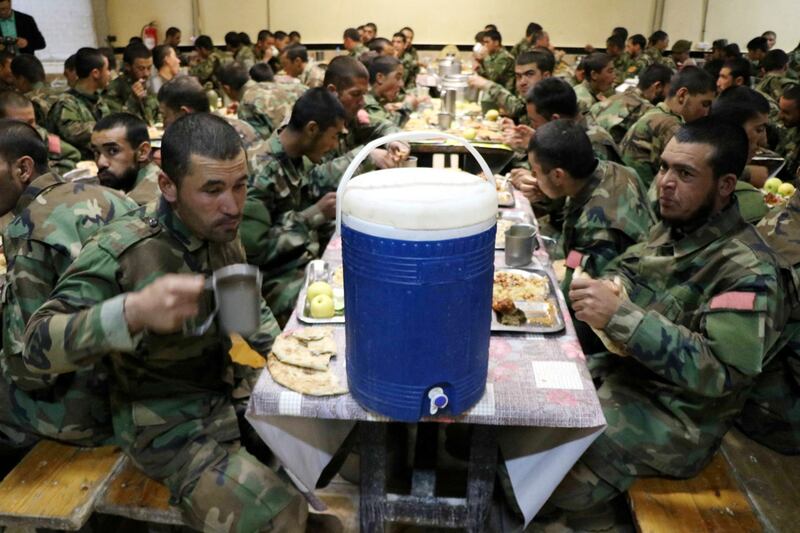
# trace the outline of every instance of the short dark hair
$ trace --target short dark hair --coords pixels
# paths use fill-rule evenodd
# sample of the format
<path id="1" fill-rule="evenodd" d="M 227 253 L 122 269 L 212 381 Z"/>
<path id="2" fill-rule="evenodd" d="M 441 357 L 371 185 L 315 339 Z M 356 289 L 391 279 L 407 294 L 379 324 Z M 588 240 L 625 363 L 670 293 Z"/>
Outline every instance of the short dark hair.
<path id="1" fill-rule="evenodd" d="M 538 114 L 548 120 L 556 113 L 562 118 L 574 118 L 578 113 L 578 109 L 577 98 L 574 90 L 568 83 L 561 79 L 556 77 L 550 77 L 542 80 L 533 87 L 529 92 L 526 99 L 527 103 L 535 105 Z"/>
<path id="2" fill-rule="evenodd" d="M 655 63 L 646 67 L 643 72 L 639 76 L 638 88 L 642 90 L 647 89 L 657 82 L 661 82 L 663 86 L 669 84 L 674 72 L 664 64 Z"/>
<path id="3" fill-rule="evenodd" d="M 628 29 L 624 27 L 615 27 L 612 31 L 612 35 L 621 35 L 623 39 L 623 43 L 626 40 L 629 34 Z"/>
<path id="4" fill-rule="evenodd" d="M 356 78 L 369 79 L 369 74 L 365 66 L 357 60 L 349 56 L 344 55 L 335 57 L 331 60 L 326 70 L 323 82 L 323 86 L 333 85 L 337 91 L 342 91 L 347 89 L 354 85 Z"/>
<path id="5" fill-rule="evenodd" d="M 611 46 L 615 47 L 621 50 L 625 48 L 625 37 L 621 34 L 613 34 L 607 38 L 606 43 L 607 48 Z"/>
<path id="6" fill-rule="evenodd" d="M 209 101 L 204 88 L 196 78 L 191 76 L 179 76 L 162 85 L 158 93 L 158 101 L 170 109 L 177 110 L 184 106 L 196 112 L 208 112 L 210 108 Z"/>
<path id="7" fill-rule="evenodd" d="M 516 65 L 536 64 L 537 68 L 540 72 L 548 72 L 552 73 L 555 67 L 555 59 L 552 53 L 545 50 L 537 49 L 523 52 L 518 55 L 516 61 Z"/>
<path id="8" fill-rule="evenodd" d="M 527 24 L 526 31 L 525 33 L 527 37 L 531 37 L 532 36 L 536 33 L 540 31 L 542 31 L 543 27 L 539 24 L 535 22 L 531 22 Z"/>
<path id="9" fill-rule="evenodd" d="M 167 128 L 164 134 L 161 145 L 161 165 L 164 172 L 174 183 L 178 184 L 189 173 L 191 164 L 191 155 L 197 155 L 215 160 L 232 160 L 238 156 L 245 150 L 238 133 L 227 121 L 220 117 L 209 113 L 193 113 L 182 116 Z"/>
<path id="10" fill-rule="evenodd" d="M 167 57 L 170 55 L 170 51 L 176 50 L 170 45 L 166 44 L 162 44 L 155 47 L 152 52 L 153 57 L 153 61 L 154 67 L 158 70 L 163 67 Z"/>
<path id="11" fill-rule="evenodd" d="M 734 79 L 738 77 L 743 77 L 743 85 L 748 86 L 750 85 L 751 65 L 749 61 L 744 57 L 738 56 L 738 57 L 726 60 L 722 66 L 729 68 Z"/>
<path id="12" fill-rule="evenodd" d="M 757 50 L 762 51 L 765 53 L 769 51 L 767 39 L 763 36 L 759 36 L 752 39 L 747 43 L 747 47 L 748 51 Z"/>
<path id="13" fill-rule="evenodd" d="M 71 54 L 64 62 L 64 70 L 76 70 L 76 55 L 78 54 Z"/>
<path id="14" fill-rule="evenodd" d="M 377 32 L 377 27 L 375 23 L 371 22 L 368 22 L 364 24 L 364 27 L 371 27 L 374 32 Z"/>
<path id="15" fill-rule="evenodd" d="M 498 28 L 497 27 L 495 24 L 489 23 L 490 24 L 486 24 L 484 28 L 484 31 L 491 31 L 489 30 L 497 31 Z"/>
<path id="16" fill-rule="evenodd" d="M 232 31 L 226 33 L 224 37 L 224 42 L 225 40 L 226 45 L 232 48 L 237 48 L 241 46 L 241 40 L 238 32 Z"/>
<path id="17" fill-rule="evenodd" d="M 132 65 L 136 59 L 147 59 L 152 57 L 152 53 L 150 49 L 149 50 L 145 44 L 133 43 L 125 47 L 123 54 L 123 62 L 128 65 Z"/>
<path id="18" fill-rule="evenodd" d="M 789 57 L 787 53 L 780 49 L 773 49 L 768 52 L 761 62 L 761 67 L 767 72 L 783 69 L 789 62 Z M 13 63 L 12 68 L 13 70 Z"/>
<path id="19" fill-rule="evenodd" d="M 768 30 L 762 33 L 762 37 L 767 37 L 767 35 L 772 35 L 773 37 L 777 37 L 776 31 Z"/>
<path id="20" fill-rule="evenodd" d="M 370 84 L 374 84 L 376 82 L 378 74 L 386 75 L 396 70 L 402 64 L 399 59 L 393 56 L 376 56 L 378 57 L 371 58 L 366 65 L 369 73 L 369 78 Z"/>
<path id="21" fill-rule="evenodd" d="M 538 128 L 529 143 L 528 151 L 533 153 L 545 172 L 549 172 L 556 168 L 562 168 L 576 179 L 583 179 L 589 177 L 595 170 L 597 162 L 591 142 L 587 135 L 584 127 L 571 119 L 559 119 L 545 124 Z"/>
<path id="22" fill-rule="evenodd" d="M 96 122 L 93 131 L 97 132 L 110 130 L 119 127 L 125 128 L 125 137 L 126 141 L 134 150 L 139 147 L 142 143 L 150 141 L 147 125 L 142 119 L 129 113 L 120 112 L 111 114 L 102 118 Z"/>
<path id="23" fill-rule="evenodd" d="M 138 36 L 133 36 L 129 38 L 128 44 L 133 44 L 135 43 L 144 44 L 142 37 Z"/>
<path id="24" fill-rule="evenodd" d="M 736 43 L 730 43 L 723 48 L 723 52 L 725 57 L 730 59 L 737 58 L 741 56 L 741 51 L 739 45 Z"/>
<path id="25" fill-rule="evenodd" d="M 709 162 L 715 179 L 728 174 L 740 176 L 747 162 L 749 142 L 743 127 L 709 116 L 707 116 L 683 125 L 679 128 L 674 137 L 678 143 L 707 144 L 714 148 Z"/>
<path id="26" fill-rule="evenodd" d="M 764 115 L 768 115 L 770 110 L 770 105 L 766 98 L 761 94 L 754 90 L 744 86 L 730 87 L 722 92 L 712 105 L 710 115 L 719 119 L 724 120 L 743 126 L 745 122 L 754 118 L 760 114 Z"/>
<path id="27" fill-rule="evenodd" d="M 6 118 L 8 114 L 8 109 L 22 109 L 33 106 L 32 101 L 22 94 L 12 90 L 8 90 L 0 92 L 0 118 Z"/>
<path id="28" fill-rule="evenodd" d="M 657 43 L 668 39 L 668 34 L 662 30 L 657 30 L 653 32 L 649 38 L 649 44 L 654 45 Z"/>
<path id="29" fill-rule="evenodd" d="M 647 43 L 646 38 L 641 34 L 633 34 L 629 39 L 633 45 L 636 45 L 643 49 L 646 47 Z"/>
<path id="30" fill-rule="evenodd" d="M 270 30 L 264 29 L 266 30 L 260 30 L 257 35 L 257 39 L 258 41 L 262 41 L 267 39 L 270 37 L 274 37 L 274 35 Z"/>
<path id="31" fill-rule="evenodd" d="M 586 78 L 589 79 L 592 73 L 596 72 L 599 73 L 608 66 L 608 64 L 612 61 L 611 57 L 607 54 L 599 52 L 594 52 L 585 57 L 583 60 Z"/>
<path id="32" fill-rule="evenodd" d="M 717 39 L 713 41 L 712 45 L 712 49 L 717 50 L 724 50 L 724 49 L 728 44 L 728 40 L 723 38 L 721 39 Z"/>
<path id="33" fill-rule="evenodd" d="M 482 41 L 485 35 L 485 31 L 480 31 L 476 33 L 474 37 L 475 42 L 480 43 L 482 43 Z"/>
<path id="34" fill-rule="evenodd" d="M 338 120 L 346 121 L 346 112 L 339 100 L 329 91 L 321 87 L 309 89 L 294 104 L 289 121 L 288 127 L 295 131 L 300 131 L 310 122 L 316 122 L 322 131 L 335 126 Z"/>
<path id="35" fill-rule="evenodd" d="M 247 46 L 251 46 L 252 42 L 249 35 L 245 32 L 239 32 L 239 34 L 238 34 L 241 44 Z"/>
<path id="36" fill-rule="evenodd" d="M 116 55 L 112 47 L 101 47 L 97 50 L 104 56 L 105 56 L 108 61 L 108 65 L 110 70 L 117 70 L 117 60 Z"/>
<path id="37" fill-rule="evenodd" d="M 200 35 L 195 39 L 194 44 L 195 48 L 207 50 L 213 50 L 214 48 L 213 42 L 210 36 L 206 35 Z"/>
<path id="38" fill-rule="evenodd" d="M 32 54 L 19 54 L 12 59 L 11 70 L 14 75 L 23 78 L 30 83 L 33 84 L 46 81 L 46 76 L 42 64 L 37 57 Z"/>
<path id="39" fill-rule="evenodd" d="M 402 33 L 402 31 L 397 31 L 399 32 L 395 32 L 392 36 L 393 38 L 397 37 L 402 39 L 404 43 L 407 42 L 407 38 L 406 38 L 405 34 Z"/>
<path id="40" fill-rule="evenodd" d="M 102 69 L 105 63 L 103 55 L 95 48 L 83 47 L 78 50 L 75 55 L 75 68 L 78 78 L 88 78 L 94 69 Z"/>
<path id="41" fill-rule="evenodd" d="M 716 81 L 707 71 L 695 66 L 686 66 L 671 78 L 669 96 L 675 96 L 680 88 L 687 88 L 690 95 L 702 94 L 716 91 Z"/>
<path id="42" fill-rule="evenodd" d="M 289 34 L 290 39 L 297 39 L 298 41 L 301 40 L 302 36 L 301 35 L 298 31 L 292 30 L 294 31 L 290 31 Z"/>
<path id="43" fill-rule="evenodd" d="M 343 38 L 349 39 L 355 41 L 359 41 L 360 37 L 358 33 L 358 30 L 354 28 L 348 28 L 344 31 L 343 36 Z"/>
<path id="44" fill-rule="evenodd" d="M 491 29 L 483 32 L 483 36 L 484 38 L 488 38 L 494 41 L 496 41 L 502 44 L 502 37 L 500 33 L 500 32 L 495 29 Z"/>
<path id="45" fill-rule="evenodd" d="M 250 78 L 257 82 L 270 82 L 274 81 L 274 73 L 272 69 L 269 64 L 263 62 L 259 62 L 254 64 L 251 68 L 249 72 Z"/>
<path id="46" fill-rule="evenodd" d="M 787 88 L 783 91 L 782 98 L 787 100 L 800 101 L 800 85 L 792 85 Z"/>
<path id="47" fill-rule="evenodd" d="M 401 28 L 400 32 L 402 32 L 406 30 L 410 31 L 413 34 L 415 34 L 414 30 L 409 26 L 404 26 L 406 27 Z"/>
<path id="48" fill-rule="evenodd" d="M 386 46 L 391 46 L 391 42 L 389 40 L 382 37 L 376 37 L 368 42 L 367 46 L 370 51 L 378 53 L 382 53 Z"/>
<path id="49" fill-rule="evenodd" d="M 274 36 L 276 40 L 281 40 L 283 39 L 288 38 L 288 34 L 286 32 L 282 31 L 279 30 L 274 33 Z"/>
<path id="50" fill-rule="evenodd" d="M 216 76 L 220 84 L 229 86 L 238 92 L 250 79 L 249 73 L 247 69 L 242 63 L 236 62 L 231 62 L 218 66 Z"/>
<path id="51" fill-rule="evenodd" d="M 171 37 L 182 32 L 179 28 L 172 26 L 174 27 L 169 27 L 166 31 L 165 36 L 167 37 Z"/>
<path id="52" fill-rule="evenodd" d="M 301 44 L 294 44 L 285 48 L 282 52 L 290 61 L 294 61 L 296 58 L 300 58 L 303 63 L 307 63 L 309 61 L 307 48 Z"/>
<path id="53" fill-rule="evenodd" d="M 0 157 L 8 163 L 15 161 L 25 156 L 31 157 L 37 172 L 43 174 L 49 172 L 48 159 L 49 155 L 47 146 L 36 130 L 28 124 L 14 120 L 2 119 L 0 123 Z"/>

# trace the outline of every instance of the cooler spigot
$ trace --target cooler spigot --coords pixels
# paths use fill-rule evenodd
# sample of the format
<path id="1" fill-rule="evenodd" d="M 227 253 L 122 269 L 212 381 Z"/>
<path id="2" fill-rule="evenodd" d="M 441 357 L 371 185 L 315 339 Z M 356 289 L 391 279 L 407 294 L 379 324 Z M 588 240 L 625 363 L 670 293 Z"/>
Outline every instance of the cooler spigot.
<path id="1" fill-rule="evenodd" d="M 443 389 L 440 387 L 433 387 L 428 393 L 428 397 L 430 400 L 430 414 L 435 415 L 439 410 L 444 408 L 449 404 L 449 400 Z"/>

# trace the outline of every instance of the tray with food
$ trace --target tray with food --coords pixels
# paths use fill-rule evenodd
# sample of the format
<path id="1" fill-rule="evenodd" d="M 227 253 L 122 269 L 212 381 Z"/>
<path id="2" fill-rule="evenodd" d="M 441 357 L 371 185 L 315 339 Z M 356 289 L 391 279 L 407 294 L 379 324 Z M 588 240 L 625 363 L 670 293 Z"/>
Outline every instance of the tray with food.
<path id="1" fill-rule="evenodd" d="M 505 232 L 512 226 L 518 224 L 531 224 L 532 222 L 529 216 L 525 212 L 505 211 L 499 211 L 497 217 L 497 225 L 495 245 L 495 249 L 505 249 Z"/>
<path id="2" fill-rule="evenodd" d="M 503 176 L 497 175 L 495 177 L 495 182 L 498 199 L 498 207 L 514 207 L 516 202 L 514 195 L 514 188 L 509 178 Z"/>
<path id="3" fill-rule="evenodd" d="M 314 260 L 307 265 L 304 285 L 299 294 L 296 306 L 298 318 L 301 322 L 309 324 L 341 324 L 345 322 L 344 311 L 344 300 L 343 269 L 342 265 L 334 265 L 323 260 Z"/>
<path id="4" fill-rule="evenodd" d="M 565 328 L 564 316 L 559 301 L 555 282 L 544 270 L 534 268 L 525 267 L 521 268 L 501 268 L 495 270 L 493 290 L 491 332 L 539 333 L 557 333 Z"/>

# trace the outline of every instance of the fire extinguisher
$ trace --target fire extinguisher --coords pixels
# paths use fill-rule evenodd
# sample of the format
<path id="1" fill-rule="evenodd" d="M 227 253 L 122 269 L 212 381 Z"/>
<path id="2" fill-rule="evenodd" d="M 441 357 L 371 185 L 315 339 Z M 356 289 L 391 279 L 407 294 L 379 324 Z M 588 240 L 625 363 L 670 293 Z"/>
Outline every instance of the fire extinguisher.
<path id="1" fill-rule="evenodd" d="M 158 31 L 157 26 L 155 21 L 151 21 L 146 25 L 142 28 L 141 35 L 143 41 L 147 48 L 152 50 L 158 43 Z"/>

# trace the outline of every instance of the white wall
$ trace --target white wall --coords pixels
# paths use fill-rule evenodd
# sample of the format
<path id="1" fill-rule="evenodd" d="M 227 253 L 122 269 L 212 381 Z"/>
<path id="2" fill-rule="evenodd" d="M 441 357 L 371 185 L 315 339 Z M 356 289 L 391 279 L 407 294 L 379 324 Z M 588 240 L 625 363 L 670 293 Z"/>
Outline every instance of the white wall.
<path id="1" fill-rule="evenodd" d="M 709 42 L 717 38 L 726 38 L 732 42 L 737 42 L 744 52 L 747 43 L 750 39 L 768 30 L 774 30 L 777 34 L 776 47 L 789 51 L 795 48 L 800 40 L 800 0 L 775 0 L 763 1 L 737 0 L 709 0 L 709 14 L 707 24 L 706 35 Z"/>
<path id="2" fill-rule="evenodd" d="M 95 22 L 92 0 L 13 0 L 13 9 L 32 15 L 35 19 L 37 24 L 47 43 L 47 47 L 36 54 L 45 66 L 47 72 L 63 72 L 63 61 L 82 46 L 97 46 Z"/>

